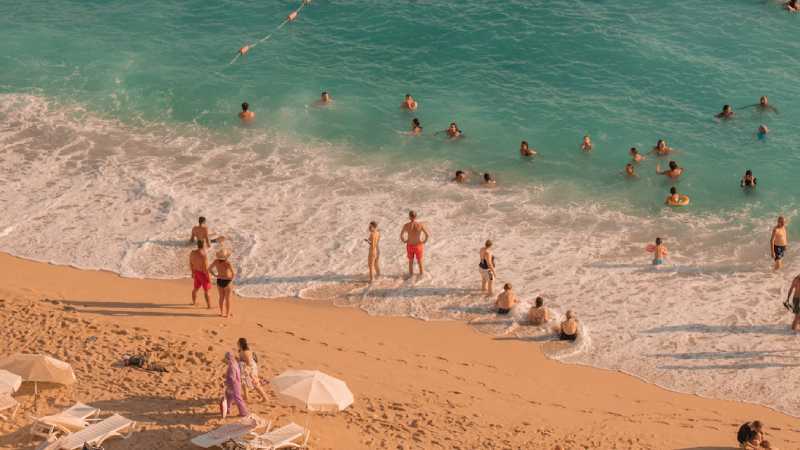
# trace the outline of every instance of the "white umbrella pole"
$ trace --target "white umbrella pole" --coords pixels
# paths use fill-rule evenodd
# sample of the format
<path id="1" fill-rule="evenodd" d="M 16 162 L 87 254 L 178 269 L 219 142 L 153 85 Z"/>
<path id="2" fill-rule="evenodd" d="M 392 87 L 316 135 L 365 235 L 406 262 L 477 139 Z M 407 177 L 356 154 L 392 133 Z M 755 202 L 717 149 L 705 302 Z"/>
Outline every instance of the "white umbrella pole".
<path id="1" fill-rule="evenodd" d="M 38 393 L 38 383 L 39 382 L 35 381 L 35 395 L 39 394 Z"/>

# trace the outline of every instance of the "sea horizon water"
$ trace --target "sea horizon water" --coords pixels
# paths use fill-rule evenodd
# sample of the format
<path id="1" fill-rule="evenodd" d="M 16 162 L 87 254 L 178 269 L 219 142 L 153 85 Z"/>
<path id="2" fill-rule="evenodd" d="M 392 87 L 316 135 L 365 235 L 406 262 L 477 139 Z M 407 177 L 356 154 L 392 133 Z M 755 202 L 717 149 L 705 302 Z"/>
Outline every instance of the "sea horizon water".
<path id="1" fill-rule="evenodd" d="M 0 251 L 32 260 L 111 271 L 130 278 L 185 278 L 189 231 L 202 214 L 214 232 L 224 235 L 238 273 L 235 293 L 250 297 L 300 296 L 363 309 L 367 314 L 463 321 L 479 333 L 540 342 L 548 358 L 624 372 L 674 391 L 761 404 L 800 417 L 800 375 L 791 373 L 800 354 L 782 302 L 798 264 L 792 243 L 799 234 L 798 187 L 793 171 L 800 154 L 792 117 L 797 117 L 800 94 L 794 76 L 800 45 L 786 38 L 799 22 L 775 3 L 754 2 L 723 9 L 687 2 L 556 1 L 370 2 L 315 0 L 269 39 L 229 64 L 239 47 L 256 42 L 278 26 L 301 2 L 272 0 L 260 2 L 193 0 L 176 5 L 146 0 L 142 3 L 8 2 L 0 6 L 0 172 L 7 195 L 0 199 L 6 213 L 0 220 Z M 478 248 L 493 238 L 500 286 L 511 281 L 523 304 L 500 319 L 488 310 L 494 300 L 479 292 Z M 539 295 L 559 320 L 571 308 L 581 320 L 581 339 L 575 344 L 554 343 L 552 331 L 524 325 L 527 309 Z M 409 278 L 400 230 L 412 208 L 433 234 L 425 248 L 426 276 Z M 781 273 L 772 272 L 768 238 L 779 214 L 788 217 L 789 250 Z M 382 278 L 366 284 L 367 223 L 380 224 Z M 652 155 L 634 167 L 639 179 L 622 176 L 631 146 L 646 154 L 659 139 L 684 153 L 661 159 Z M 670 251 L 661 269 L 653 269 L 645 246 L 661 236 Z M 678 182 L 654 173 L 672 159 L 685 169 Z M 692 201 L 680 209 L 663 205 L 672 185 Z M 741 109 L 765 94 L 781 114 Z M 252 127 L 242 127 L 236 115 L 246 100 L 256 115 Z M 465 138 L 452 142 L 438 134 L 456 121 Z M 407 92 L 421 104 L 412 115 L 398 109 Z M 759 181 L 756 189 L 742 189 L 738 183 L 749 168 Z M 498 185 L 483 187 L 469 168 L 494 175 Z M 739 115 L 725 122 L 712 117 L 729 103 Z M 522 158 L 518 150 L 523 139 L 544 156 Z M 425 130 L 420 137 L 406 136 L 412 118 L 419 118 Z M 312 107 L 324 90 L 337 102 L 330 107 Z M 468 171 L 469 184 L 449 183 L 457 169 Z M 577 147 L 588 133 L 596 149 L 582 153 Z M 754 135 L 762 123 L 772 131 L 765 140 Z"/>

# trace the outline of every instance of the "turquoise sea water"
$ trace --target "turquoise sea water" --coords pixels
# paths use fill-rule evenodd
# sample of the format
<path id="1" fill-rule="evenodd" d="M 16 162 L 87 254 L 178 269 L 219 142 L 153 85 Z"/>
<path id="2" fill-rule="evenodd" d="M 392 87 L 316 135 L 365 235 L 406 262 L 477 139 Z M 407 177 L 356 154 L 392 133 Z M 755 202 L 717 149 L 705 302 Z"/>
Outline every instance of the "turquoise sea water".
<path id="1" fill-rule="evenodd" d="M 185 239 L 198 214 L 208 216 L 213 230 L 227 235 L 239 273 L 235 291 L 248 296 L 299 295 L 362 308 L 371 314 L 468 321 L 478 332 L 544 340 L 548 332 L 523 328 L 524 310 L 499 323 L 486 312 L 487 299 L 476 291 L 476 252 L 485 238 L 495 239 L 502 281 L 512 281 L 525 304 L 540 294 L 558 315 L 575 308 L 583 322 L 585 339 L 571 349 L 544 346 L 549 357 L 627 372 L 670 389 L 765 404 L 798 416 L 800 394 L 785 395 L 773 380 L 791 378 L 785 356 L 798 354 L 780 303 L 797 260 L 790 245 L 785 274 L 771 274 L 767 246 L 770 228 L 779 214 L 788 216 L 790 242 L 798 233 L 798 134 L 794 120 L 800 111 L 797 71 L 800 45 L 792 38 L 800 20 L 774 2 L 741 1 L 719 5 L 686 1 L 392 1 L 312 0 L 293 21 L 229 65 L 239 48 L 262 39 L 302 4 L 298 1 L 143 1 L 6 1 L 0 7 L 0 177 L 11 196 L 0 199 L 0 250 L 31 259 L 113 271 L 129 277 L 174 278 L 185 276 Z M 418 209 L 434 235 L 426 251 L 429 276 L 403 281 L 406 262 L 396 234 L 410 208 Z M 384 233 L 382 247 L 384 278 L 374 285 L 363 285 L 364 231 L 369 220 L 377 220 Z M 686 154 L 664 159 L 651 156 L 637 167 L 638 181 L 620 177 L 632 146 L 647 154 L 660 138 Z M 455 169 L 495 173 L 497 187 L 455 186 L 445 183 Z M 650 271 L 644 245 L 664 236 L 672 253 L 662 271 Z M 672 158 L 687 170 L 676 184 L 652 173 Z M 692 203 L 672 210 L 662 204 L 674 184 Z M 466 137 L 454 143 L 432 135 L 455 121 Z M 765 95 L 781 114 L 739 109 Z M 253 127 L 242 128 L 236 115 L 245 100 L 257 115 Z M 517 152 L 523 139 L 546 156 L 525 160 Z M 411 116 L 397 110 L 407 92 L 421 105 Z M 749 168 L 760 182 L 755 190 L 742 190 L 738 183 Z M 328 109 L 309 106 L 326 90 L 337 103 Z M 713 119 L 726 103 L 740 114 L 732 121 Z M 404 136 L 415 116 L 426 130 L 421 137 Z M 577 149 L 585 133 L 591 136 L 596 150 L 583 153 Z M 761 123 L 773 131 L 766 140 L 754 137 Z"/>

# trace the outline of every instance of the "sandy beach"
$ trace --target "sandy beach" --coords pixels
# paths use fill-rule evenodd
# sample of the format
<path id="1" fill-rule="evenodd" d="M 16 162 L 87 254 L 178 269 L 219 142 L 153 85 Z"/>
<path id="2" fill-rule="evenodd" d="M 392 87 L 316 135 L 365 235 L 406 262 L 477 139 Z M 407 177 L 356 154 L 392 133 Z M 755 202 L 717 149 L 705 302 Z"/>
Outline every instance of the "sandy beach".
<path id="1" fill-rule="evenodd" d="M 46 386 L 35 400 L 32 385 L 25 383 L 15 397 L 23 405 L 14 420 L 0 423 L 0 449 L 32 448 L 38 441 L 29 436 L 29 417 L 55 412 L 80 401 L 103 409 L 103 414 L 118 413 L 138 422 L 136 433 L 128 440 L 112 439 L 103 444 L 107 449 L 194 448 L 189 439 L 236 418 L 219 419 L 216 402 L 221 398 L 222 354 L 244 335 L 260 359 L 261 377 L 270 378 L 288 369 L 317 369 L 346 381 L 355 395 L 355 404 L 339 413 L 310 415 L 310 449 L 374 448 L 409 449 L 461 448 L 588 449 L 734 449 L 737 426 L 758 419 L 766 423 L 768 440 L 781 449 L 799 448 L 800 442 L 797 419 L 760 406 L 672 393 L 620 373 L 560 363 L 543 358 L 538 346 L 512 337 L 493 338 L 474 334 L 466 324 L 368 316 L 361 310 L 334 307 L 325 301 L 307 301 L 294 298 L 256 299 L 233 297 L 233 318 L 220 319 L 215 311 L 190 307 L 190 280 L 128 280 L 111 273 L 77 270 L 0 255 L 0 264 L 5 280 L 0 288 L 3 354 L 26 352 L 50 354 L 72 364 L 79 382 L 73 387 Z M 306 413 L 281 403 L 268 388 L 269 403 L 249 403 L 251 411 L 277 425 L 306 422 Z M 145 353 L 168 368 L 167 374 L 114 366 L 123 354 Z M 93 335 L 99 339 L 85 343 Z"/>

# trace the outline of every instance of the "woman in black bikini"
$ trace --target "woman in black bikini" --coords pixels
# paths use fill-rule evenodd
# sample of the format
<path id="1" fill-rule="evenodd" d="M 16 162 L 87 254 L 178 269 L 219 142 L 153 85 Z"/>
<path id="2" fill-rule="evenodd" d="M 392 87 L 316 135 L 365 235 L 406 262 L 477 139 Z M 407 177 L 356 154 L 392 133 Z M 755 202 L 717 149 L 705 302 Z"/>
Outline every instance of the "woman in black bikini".
<path id="1" fill-rule="evenodd" d="M 578 322 L 573 311 L 569 310 L 566 314 L 566 320 L 561 323 L 559 336 L 560 340 L 567 340 L 572 341 L 576 340 L 578 333 Z"/>
<path id="2" fill-rule="evenodd" d="M 232 315 L 230 309 L 233 284 L 233 279 L 236 275 L 233 265 L 228 259 L 230 255 L 230 251 L 226 249 L 221 249 L 216 254 L 216 259 L 209 267 L 209 272 L 217 278 L 217 283 L 220 297 L 219 302 L 221 311 L 220 315 L 226 318 Z"/>

